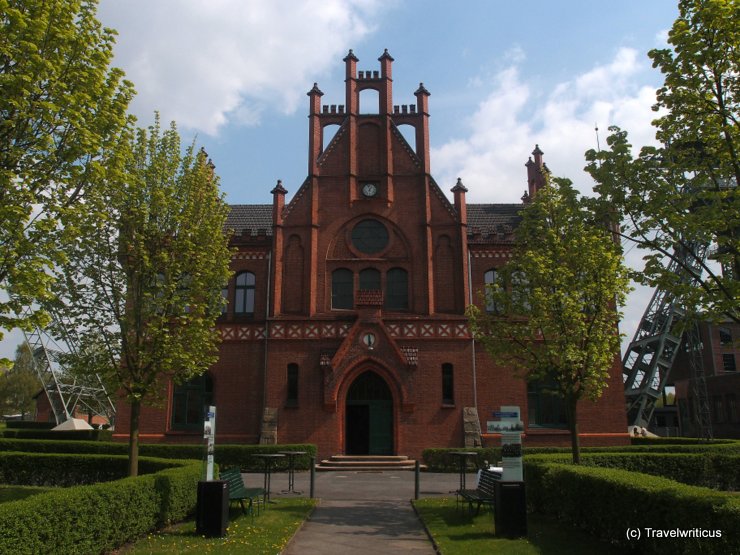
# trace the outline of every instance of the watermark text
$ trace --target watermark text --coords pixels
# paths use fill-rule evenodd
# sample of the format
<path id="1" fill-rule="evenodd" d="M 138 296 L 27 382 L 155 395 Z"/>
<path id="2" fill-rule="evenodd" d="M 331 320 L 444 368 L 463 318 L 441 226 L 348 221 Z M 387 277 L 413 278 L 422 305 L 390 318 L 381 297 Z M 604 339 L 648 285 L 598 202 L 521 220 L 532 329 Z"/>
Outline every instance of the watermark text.
<path id="1" fill-rule="evenodd" d="M 682 529 L 678 528 L 668 529 L 663 529 L 648 527 L 640 528 L 627 528 L 625 537 L 629 540 L 639 540 L 643 538 L 649 539 L 664 538 L 708 539 L 711 538 L 722 538 L 722 530 L 712 530 L 700 528 L 696 528 Z"/>

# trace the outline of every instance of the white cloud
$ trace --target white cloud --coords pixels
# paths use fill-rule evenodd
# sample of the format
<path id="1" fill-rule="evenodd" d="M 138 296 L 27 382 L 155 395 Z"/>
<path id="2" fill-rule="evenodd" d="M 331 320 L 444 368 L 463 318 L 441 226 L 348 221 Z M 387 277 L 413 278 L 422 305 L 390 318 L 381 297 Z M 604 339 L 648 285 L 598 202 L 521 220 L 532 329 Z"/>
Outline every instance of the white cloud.
<path id="1" fill-rule="evenodd" d="M 592 180 L 583 170 L 585 164 L 584 151 L 597 146 L 594 126 L 598 124 L 601 147 L 605 147 L 608 125 L 617 125 L 629 132 L 631 142 L 636 147 L 654 142 L 654 132 L 650 122 L 656 117 L 651 108 L 655 101 L 655 85 L 646 81 L 649 62 L 632 49 L 619 49 L 611 61 L 555 85 L 551 90 L 539 91 L 534 81 L 524 80 L 518 68 L 524 63 L 522 56 L 512 57 L 511 65 L 490 78 L 490 92 L 479 102 L 476 112 L 467 122 L 469 133 L 465 138 L 456 138 L 432 150 L 433 173 L 440 184 L 452 184 L 459 175 L 469 190 L 468 201 L 473 203 L 502 202 L 518 202 L 527 187 L 525 163 L 536 143 L 545 153 L 545 159 L 554 175 L 571 178 L 582 193 L 591 193 Z M 620 330 L 625 334 L 624 348 L 632 337 L 652 293 L 648 288 L 638 287 L 629 297 Z M 641 251 L 635 248 L 626 261 L 634 268 L 642 268 Z M 477 88 L 481 87 L 480 77 L 470 82 Z"/>
<path id="2" fill-rule="evenodd" d="M 470 191 L 470 202 L 518 202 L 526 188 L 526 171 L 523 165 L 536 143 L 545 153 L 545 160 L 555 175 L 571 178 L 582 192 L 590 192 L 592 183 L 584 171 L 584 151 L 597 147 L 595 125 L 599 127 L 600 142 L 604 147 L 608 125 L 617 125 L 629 131 L 633 145 L 647 144 L 655 139 L 650 123 L 655 116 L 650 107 L 655 103 L 654 86 L 644 84 L 644 73 L 650 64 L 633 49 L 623 48 L 618 50 L 611 61 L 543 91 L 538 89 L 536 84 L 522 79 L 519 68 L 524 62 L 523 55 L 511 56 L 513 63 L 489 79 L 490 92 L 479 103 L 475 113 L 468 122 L 468 137 L 455 139 L 432 150 L 433 172 L 440 183 L 452 183 L 459 175 Z M 480 77 L 471 82 L 480 87 Z"/>
<path id="3" fill-rule="evenodd" d="M 194 129 L 212 135 L 231 119 L 242 125 L 258 125 L 262 111 L 268 109 L 292 114 L 305 94 L 307 85 L 345 53 L 349 47 L 371 32 L 377 15 L 387 2 L 383 0 L 324 0 L 317 2 L 306 0 L 206 0 L 185 2 L 178 0 L 129 0 L 125 1 L 101 0 L 99 17 L 103 24 L 118 30 L 115 64 L 125 70 L 128 78 L 134 82 L 138 93 L 131 109 L 145 122 L 151 121 L 153 110 L 159 110 L 164 121 L 175 119 L 180 127 Z"/>

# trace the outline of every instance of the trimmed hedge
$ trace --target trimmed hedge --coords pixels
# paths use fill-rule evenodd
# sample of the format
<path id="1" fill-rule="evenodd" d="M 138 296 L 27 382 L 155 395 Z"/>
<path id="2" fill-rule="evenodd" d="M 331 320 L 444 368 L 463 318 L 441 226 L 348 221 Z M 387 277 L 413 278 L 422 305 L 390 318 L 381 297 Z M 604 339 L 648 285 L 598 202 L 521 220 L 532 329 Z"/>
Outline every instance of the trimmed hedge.
<path id="1" fill-rule="evenodd" d="M 112 431 L 95 429 L 85 430 L 77 430 L 55 431 L 48 429 L 28 429 L 20 428 L 18 429 L 6 429 L 2 434 L 3 438 L 29 439 L 44 440 L 71 440 L 75 441 L 79 440 L 98 441 L 111 441 L 112 437 Z"/>
<path id="2" fill-rule="evenodd" d="M 740 445 L 740 441 L 729 439 L 720 439 L 708 440 L 700 438 L 680 437 L 631 437 L 631 444 L 640 446 L 645 445 L 699 445 L 710 446 L 722 444 L 730 444 L 735 443 Z"/>
<path id="3" fill-rule="evenodd" d="M 50 430 L 57 425 L 53 422 L 42 422 L 27 420 L 21 420 L 11 421 L 13 420 L 5 422 L 7 429 L 23 429 L 46 430 Z"/>
<path id="4" fill-rule="evenodd" d="M 194 511 L 200 470 L 200 464 L 167 461 L 171 467 L 156 473 L 99 484 L 67 488 L 0 505 L 0 553 L 28 554 L 43 553 L 68 554 L 97 554 L 114 549 L 133 539 L 168 523 L 182 520 Z"/>
<path id="5" fill-rule="evenodd" d="M 305 451 L 307 455 L 295 458 L 295 468 L 301 470 L 310 470 L 310 458 L 316 456 L 317 447 L 313 444 L 252 445 L 237 444 L 216 444 L 214 458 L 219 465 L 240 468 L 244 471 L 261 471 L 264 463 L 253 455 L 260 453 L 273 453 L 281 451 Z M 78 441 L 72 442 L 56 440 L 0 439 L 0 451 L 11 451 L 41 453 L 90 453 L 114 455 L 127 455 L 128 445 L 124 443 L 110 442 Z M 203 460 L 205 456 L 205 446 L 200 444 L 140 444 L 140 456 L 168 459 L 190 459 Z M 278 460 L 274 468 L 278 471 L 287 469 L 287 460 Z"/>
<path id="6" fill-rule="evenodd" d="M 619 469 L 569 465 L 536 461 L 525 461 L 525 474 L 528 502 L 534 510 L 553 517 L 627 550 L 653 554 L 740 553 L 740 497 L 699 487 L 682 484 L 663 478 Z M 640 539 L 628 539 L 629 530 L 640 532 Z M 667 533 L 668 537 L 656 537 L 656 530 Z M 682 534 L 689 534 L 684 537 L 669 537 Z"/>
<path id="7" fill-rule="evenodd" d="M 582 457 L 597 453 L 614 454 L 632 453 L 655 454 L 665 453 L 669 454 L 684 453 L 698 455 L 705 453 L 724 453 L 729 454 L 736 453 L 740 456 L 740 441 L 734 440 L 716 440 L 709 442 L 692 438 L 633 438 L 633 445 L 627 446 L 615 446 L 585 447 L 581 449 Z M 452 451 L 465 451 L 476 452 L 475 464 L 480 469 L 486 460 L 492 465 L 501 460 L 501 446 L 485 448 L 445 448 L 425 449 L 421 455 L 430 472 L 455 472 L 459 471 L 457 459 L 448 453 Z M 570 461 L 571 447 L 528 447 L 524 444 L 523 451 L 524 456 L 535 455 L 567 455 L 562 459 Z M 728 483 L 738 483 L 736 478 L 728 479 Z M 710 479 L 702 484 L 710 484 Z M 664 474 L 658 471 L 658 475 Z"/>
<path id="8" fill-rule="evenodd" d="M 581 459 L 583 465 L 615 468 L 664 477 L 681 483 L 726 491 L 736 491 L 740 489 L 740 454 L 722 451 L 706 451 L 702 453 L 629 452 L 621 453 L 583 453 Z M 551 455 L 535 455 L 529 460 L 562 463 L 570 462 L 570 458 L 558 453 Z"/>
<path id="9" fill-rule="evenodd" d="M 492 465 L 497 463 L 501 458 L 501 447 L 493 448 L 435 448 L 422 450 L 422 458 L 429 472 L 459 472 L 459 458 L 450 453 L 458 451 L 475 452 L 476 454 L 475 460 L 471 457 L 467 458 L 467 462 L 468 466 L 474 465 L 476 469 L 484 467 L 486 461 Z"/>
<path id="10" fill-rule="evenodd" d="M 0 483 L 12 485 L 23 485 L 65 487 L 111 481 L 121 479 L 127 476 L 128 466 L 128 457 L 122 456 L 87 454 L 41 454 L 10 452 L 0 452 Z M 173 466 L 173 460 L 142 457 L 139 461 L 139 473 L 143 475 L 158 472 Z"/>

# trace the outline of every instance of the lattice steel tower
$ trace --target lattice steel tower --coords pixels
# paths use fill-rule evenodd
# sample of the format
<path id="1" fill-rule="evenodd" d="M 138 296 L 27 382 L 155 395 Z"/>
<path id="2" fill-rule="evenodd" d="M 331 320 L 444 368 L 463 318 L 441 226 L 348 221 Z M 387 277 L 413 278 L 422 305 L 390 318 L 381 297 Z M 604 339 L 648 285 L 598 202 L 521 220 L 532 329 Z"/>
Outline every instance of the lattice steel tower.
<path id="1" fill-rule="evenodd" d="M 66 370 L 61 356 L 65 353 L 77 353 L 77 343 L 72 331 L 65 327 L 57 314 L 51 312 L 54 328 L 64 330 L 62 339 L 58 342 L 45 330 L 38 327 L 29 332 L 24 332 L 26 342 L 33 356 L 35 369 L 49 400 L 57 424 L 60 424 L 73 416 L 78 409 L 87 414 L 105 416 L 113 427 L 115 419 L 115 408 L 99 376 L 95 374 L 89 383 L 84 383 Z"/>
<path id="2" fill-rule="evenodd" d="M 644 313 L 634 337 L 627 350 L 623 360 L 623 376 L 629 426 L 648 427 L 654 411 L 656 402 L 661 396 L 683 337 L 690 359 L 697 423 L 702 437 L 711 438 L 712 432 L 704 371 L 701 356 L 701 345 L 697 325 L 687 320 L 685 308 L 679 305 L 674 295 L 657 288 Z M 684 247 L 677 247 L 674 252 L 677 257 L 671 261 L 668 271 L 681 277 L 685 284 L 701 277 L 703 264 L 707 257 L 709 245 L 702 243 L 691 243 Z"/>

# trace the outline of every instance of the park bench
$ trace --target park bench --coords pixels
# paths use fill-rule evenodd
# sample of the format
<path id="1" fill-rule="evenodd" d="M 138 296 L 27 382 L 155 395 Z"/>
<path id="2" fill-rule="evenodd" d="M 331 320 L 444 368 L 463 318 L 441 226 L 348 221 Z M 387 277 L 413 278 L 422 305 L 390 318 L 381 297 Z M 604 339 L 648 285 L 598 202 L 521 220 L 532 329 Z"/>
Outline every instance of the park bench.
<path id="1" fill-rule="evenodd" d="M 255 503 L 259 515 L 260 505 L 260 500 L 264 507 L 266 493 L 263 488 L 246 488 L 242 478 L 241 471 L 237 468 L 225 469 L 220 470 L 220 479 L 228 483 L 229 491 L 229 501 L 239 501 L 244 514 L 250 514 L 254 516 Z M 249 509 L 245 508 L 244 500 L 249 500 Z"/>
<path id="2" fill-rule="evenodd" d="M 479 474 L 478 485 L 476 489 L 470 489 L 460 490 L 456 491 L 458 504 L 461 500 L 468 503 L 469 513 L 473 514 L 473 504 L 476 504 L 475 515 L 479 513 L 481 505 L 488 505 L 493 509 L 495 494 L 494 492 L 495 484 L 501 477 L 501 473 L 497 471 L 486 469 L 482 469 Z"/>

